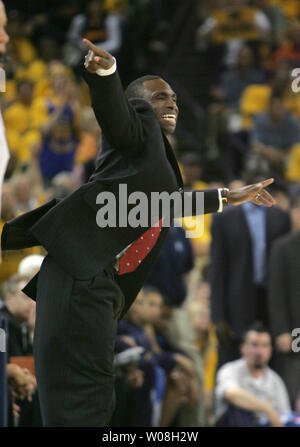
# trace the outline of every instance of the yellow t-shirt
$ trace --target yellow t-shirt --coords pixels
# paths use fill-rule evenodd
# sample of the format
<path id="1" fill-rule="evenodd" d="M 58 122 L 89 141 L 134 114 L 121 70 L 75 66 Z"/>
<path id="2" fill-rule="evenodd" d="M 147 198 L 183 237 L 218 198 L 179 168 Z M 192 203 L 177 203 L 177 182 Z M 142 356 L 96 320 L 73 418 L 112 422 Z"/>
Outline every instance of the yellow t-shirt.
<path id="1" fill-rule="evenodd" d="M 267 85 L 251 85 L 245 89 L 240 102 L 240 109 L 242 116 L 242 125 L 243 129 L 247 130 L 251 129 L 252 125 L 252 117 L 260 113 L 267 111 L 269 106 L 269 102 L 272 91 L 271 87 Z M 291 89 L 287 89 L 283 96 L 283 103 L 286 108 L 294 115 L 300 117 L 300 98 L 299 94 L 294 93 Z"/>
<path id="2" fill-rule="evenodd" d="M 291 182 L 295 182 L 300 184 L 300 143 L 298 143 L 292 148 L 288 161 L 285 174 L 286 179 Z"/>
<path id="3" fill-rule="evenodd" d="M 257 85 L 259 84 L 249 86 L 245 89 L 241 98 L 240 105 L 240 109 L 242 116 L 242 125 L 243 129 L 250 129 L 252 125 L 252 116 L 263 112 L 267 110 L 271 93 L 271 88 L 267 85 Z"/>
<path id="4" fill-rule="evenodd" d="M 17 101 L 5 110 L 3 114 L 6 130 L 7 139 L 10 150 L 14 153 L 19 163 L 27 163 L 31 157 L 30 147 L 31 145 L 39 142 L 40 138 L 40 133 L 34 125 L 35 118 L 34 117 L 34 109 L 33 105 L 29 106 L 26 106 Z"/>
<path id="5" fill-rule="evenodd" d="M 29 64 L 30 63 L 35 59 L 37 58 L 37 54 L 36 50 L 30 40 L 24 37 L 19 37 L 21 38 L 14 38 L 12 41 L 12 45 L 18 57 L 18 61 L 25 65 Z"/>
<path id="6" fill-rule="evenodd" d="M 231 39 L 240 39 L 256 41 L 254 40 L 260 40 L 260 34 L 258 29 L 255 23 L 255 18 L 257 11 L 255 8 L 245 7 L 236 17 L 231 15 L 226 11 L 221 9 L 217 9 L 213 12 L 212 17 L 216 19 L 218 25 L 212 35 L 212 42 L 215 44 L 222 44 L 226 42 Z"/>

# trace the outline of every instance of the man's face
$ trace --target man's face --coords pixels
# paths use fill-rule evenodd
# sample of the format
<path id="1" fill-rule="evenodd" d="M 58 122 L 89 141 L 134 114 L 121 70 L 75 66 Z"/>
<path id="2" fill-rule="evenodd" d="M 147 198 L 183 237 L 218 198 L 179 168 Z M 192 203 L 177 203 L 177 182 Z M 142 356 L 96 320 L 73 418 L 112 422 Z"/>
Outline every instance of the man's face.
<path id="1" fill-rule="evenodd" d="M 156 79 L 152 80 L 146 81 L 143 84 L 145 88 L 145 98 L 151 105 L 156 115 L 162 129 L 166 134 L 172 134 L 175 130 L 179 111 L 177 105 L 177 96 L 168 84 L 162 79 Z"/>
<path id="2" fill-rule="evenodd" d="M 2 1 L 0 1 L 0 55 L 4 55 L 6 52 L 6 45 L 9 41 L 9 37 L 6 32 L 5 29 L 7 22 L 7 18 L 6 14 L 5 7 Z"/>
<path id="3" fill-rule="evenodd" d="M 270 359 L 272 350 L 271 343 L 271 339 L 269 334 L 264 332 L 262 333 L 254 331 L 249 331 L 246 339 L 242 347 L 242 354 L 247 363 L 250 368 L 261 369 L 265 367 L 268 363 Z"/>

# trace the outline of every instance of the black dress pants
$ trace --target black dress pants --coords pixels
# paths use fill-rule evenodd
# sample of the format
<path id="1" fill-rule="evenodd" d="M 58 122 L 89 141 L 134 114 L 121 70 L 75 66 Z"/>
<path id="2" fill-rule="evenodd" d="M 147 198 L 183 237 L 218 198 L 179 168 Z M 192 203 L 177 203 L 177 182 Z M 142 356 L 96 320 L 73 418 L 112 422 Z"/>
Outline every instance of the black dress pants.
<path id="1" fill-rule="evenodd" d="M 60 268 L 48 254 L 42 265 L 38 281 L 35 334 L 34 335 L 34 355 L 41 410 L 44 426 L 77 427 L 95 426 L 100 427 L 108 425 L 114 408 L 114 349 L 117 327 L 117 321 L 124 304 L 124 297 L 115 280 L 116 273 L 113 267 L 101 271 L 92 279 L 81 281 L 75 279 Z"/>

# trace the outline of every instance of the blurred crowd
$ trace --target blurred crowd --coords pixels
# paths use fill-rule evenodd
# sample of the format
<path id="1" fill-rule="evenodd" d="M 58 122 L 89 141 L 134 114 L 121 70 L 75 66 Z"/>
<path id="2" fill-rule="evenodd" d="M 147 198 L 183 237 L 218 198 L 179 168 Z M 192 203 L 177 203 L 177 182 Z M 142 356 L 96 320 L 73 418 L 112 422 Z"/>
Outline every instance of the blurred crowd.
<path id="1" fill-rule="evenodd" d="M 272 177 L 276 180 L 269 190 L 278 203 L 270 208 L 247 203 L 239 207 L 229 206 L 222 213 L 182 219 L 181 226 L 171 228 L 155 266 L 130 310 L 119 324 L 116 346 L 116 407 L 111 426 L 154 426 L 271 425 L 300 425 L 300 358 L 295 329 L 300 326 L 300 99 L 293 70 L 300 67 L 300 4 L 298 0 L 188 0 L 197 15 L 192 51 L 199 56 L 205 56 L 210 69 L 209 104 L 204 108 L 207 119 L 204 149 L 191 150 L 174 135 L 172 142 L 179 161 L 186 189 L 214 189 L 221 186 L 234 188 Z M 0 103 L 11 155 L 3 189 L 0 234 L 5 222 L 54 198 L 66 197 L 90 178 L 101 142 L 101 131 L 90 106 L 88 89 L 80 75 L 85 49 L 81 39 L 86 37 L 115 56 L 124 86 L 139 75 L 152 73 L 161 53 L 166 54 L 169 25 L 181 2 L 174 0 L 103 0 L 51 2 L 51 7 L 32 0 L 21 6 L 15 1 L 7 2 L 9 44 L 6 65 L 6 92 L 0 95 Z M 31 249 L 3 252 L 0 268 L 1 305 L 0 314 L 8 323 L 8 365 L 9 425 L 14 426 L 40 426 L 41 421 L 32 355 L 35 314 L 35 303 L 24 295 L 21 289 L 38 270 L 46 253 L 39 247 Z M 186 237 L 194 227 L 193 237 Z"/>

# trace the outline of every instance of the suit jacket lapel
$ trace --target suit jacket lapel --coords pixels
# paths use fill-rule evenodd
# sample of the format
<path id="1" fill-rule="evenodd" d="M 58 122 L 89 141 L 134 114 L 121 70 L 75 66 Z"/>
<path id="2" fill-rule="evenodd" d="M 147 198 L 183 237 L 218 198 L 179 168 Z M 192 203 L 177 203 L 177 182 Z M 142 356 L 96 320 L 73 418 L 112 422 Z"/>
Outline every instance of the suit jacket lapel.
<path id="1" fill-rule="evenodd" d="M 166 154 L 169 161 L 175 173 L 178 183 L 181 188 L 183 188 L 183 181 L 178 164 L 178 163 L 174 154 L 174 152 L 167 138 L 164 134 L 162 131 L 162 133 L 166 149 Z"/>

